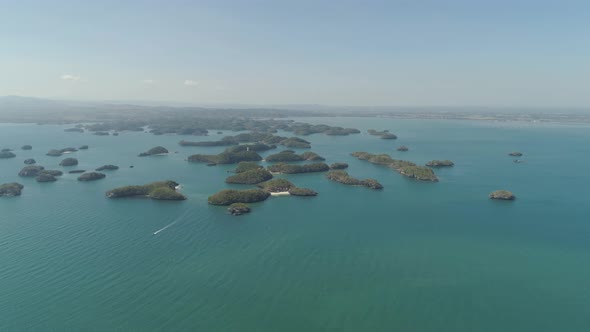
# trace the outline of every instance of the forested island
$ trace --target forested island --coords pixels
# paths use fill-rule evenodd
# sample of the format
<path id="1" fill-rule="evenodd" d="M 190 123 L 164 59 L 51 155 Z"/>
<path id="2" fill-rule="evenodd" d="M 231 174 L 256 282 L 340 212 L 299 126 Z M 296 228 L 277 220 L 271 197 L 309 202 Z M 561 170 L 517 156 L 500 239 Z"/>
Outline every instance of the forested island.
<path id="1" fill-rule="evenodd" d="M 371 189 L 377 189 L 375 190 L 383 189 L 383 187 L 377 180 L 373 179 L 369 179 L 359 180 L 350 176 L 346 171 L 340 170 L 334 170 L 327 173 L 326 177 L 330 180 L 344 184 L 349 185 L 365 186 Z"/>
<path id="2" fill-rule="evenodd" d="M 23 188 L 25 187 L 21 184 L 17 183 L 6 183 L 0 185 L 0 197 L 11 197 L 20 196 Z"/>
<path id="3" fill-rule="evenodd" d="M 68 167 L 70 166 L 74 166 L 78 165 L 78 160 L 74 158 L 67 158 L 63 160 L 62 160 L 59 165 Z"/>
<path id="4" fill-rule="evenodd" d="M 227 189 L 219 192 L 213 195 L 208 197 L 208 203 L 214 205 L 229 205 L 235 203 L 251 203 L 263 201 L 267 199 L 270 195 L 270 192 L 260 189 L 251 189 L 239 190 Z"/>
<path id="5" fill-rule="evenodd" d="M 93 181 L 103 179 L 107 176 L 103 173 L 95 172 L 88 172 L 90 173 L 85 173 L 81 175 L 76 179 L 79 181 Z"/>
<path id="6" fill-rule="evenodd" d="M 273 173 L 288 174 L 308 173 L 317 172 L 325 172 L 330 170 L 330 168 L 327 164 L 323 163 L 317 163 L 298 165 L 300 164 L 293 164 L 279 163 L 267 167 L 268 170 Z"/>
<path id="7" fill-rule="evenodd" d="M 10 151 L 0 151 L 0 159 L 4 159 L 15 158 L 16 156 L 17 155 Z"/>
<path id="8" fill-rule="evenodd" d="M 371 135 L 380 137 L 382 139 L 397 139 L 397 137 L 396 135 L 389 132 L 389 130 L 378 131 L 373 129 L 369 129 L 368 132 Z"/>
<path id="9" fill-rule="evenodd" d="M 340 170 L 348 168 L 350 166 L 346 163 L 340 162 L 338 162 L 330 165 L 329 168 L 333 170 Z"/>
<path id="10" fill-rule="evenodd" d="M 232 164 L 241 162 L 246 161 L 261 161 L 262 157 L 258 153 L 254 151 L 245 151 L 231 152 L 229 149 L 219 154 L 215 155 L 194 154 L 188 157 L 188 162 L 205 162 L 213 165 L 220 164 Z"/>
<path id="11" fill-rule="evenodd" d="M 116 188 L 107 192 L 106 195 L 109 198 L 138 197 L 144 197 L 156 200 L 184 200 L 187 198 L 176 190 L 179 184 L 174 181 L 161 181 L 143 185 L 133 185 Z"/>
<path id="12" fill-rule="evenodd" d="M 237 184 L 255 184 L 269 180 L 273 178 L 273 176 L 268 170 L 259 168 L 254 168 L 256 169 L 252 169 L 237 173 L 236 175 L 229 176 L 225 181 L 226 183 Z"/>
<path id="13" fill-rule="evenodd" d="M 514 200 L 517 198 L 516 197 L 512 192 L 505 190 L 498 190 L 489 194 L 489 198 L 495 200 Z"/>
<path id="14" fill-rule="evenodd" d="M 355 152 L 350 154 L 360 160 L 364 160 L 374 164 L 386 166 L 395 170 L 401 174 L 408 177 L 423 181 L 428 181 L 435 182 L 439 180 L 430 168 L 423 166 L 419 166 L 411 162 L 403 160 L 397 160 L 386 154 L 373 154 L 365 152 Z"/>
<path id="15" fill-rule="evenodd" d="M 325 159 L 316 153 L 308 151 L 301 154 L 297 154 L 292 150 L 287 150 L 274 154 L 268 155 L 270 156 L 265 157 L 265 161 L 270 162 L 284 162 L 305 161 L 324 161 Z"/>
<path id="16" fill-rule="evenodd" d="M 145 152 L 140 153 L 139 156 L 141 157 L 157 155 L 163 155 L 168 154 L 169 151 L 165 148 L 161 146 L 158 146 L 154 147 Z"/>
<path id="17" fill-rule="evenodd" d="M 432 160 L 428 162 L 427 161 L 426 166 L 431 167 L 450 167 L 454 166 L 454 163 L 452 161 L 448 160 Z"/>

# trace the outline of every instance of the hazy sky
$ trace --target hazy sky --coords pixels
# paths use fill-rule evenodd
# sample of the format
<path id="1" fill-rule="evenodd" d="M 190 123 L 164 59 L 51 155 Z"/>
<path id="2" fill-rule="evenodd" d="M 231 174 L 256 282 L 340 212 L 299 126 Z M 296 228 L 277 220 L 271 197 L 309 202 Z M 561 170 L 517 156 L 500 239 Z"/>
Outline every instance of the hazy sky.
<path id="1" fill-rule="evenodd" d="M 58 98 L 93 99 L 157 100 L 213 103 L 371 105 L 477 105 L 500 106 L 590 106 L 590 1 L 504 0 L 309 1 L 305 0 L 289 1 L 222 1 L 126 1 L 62 1 L 0 0 L 0 95 L 19 95 Z"/>

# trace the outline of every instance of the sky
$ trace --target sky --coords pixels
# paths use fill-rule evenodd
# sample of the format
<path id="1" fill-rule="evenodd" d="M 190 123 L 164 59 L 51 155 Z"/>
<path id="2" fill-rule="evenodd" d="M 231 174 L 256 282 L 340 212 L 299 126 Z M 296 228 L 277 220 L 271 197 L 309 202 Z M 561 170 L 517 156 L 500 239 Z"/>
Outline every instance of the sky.
<path id="1" fill-rule="evenodd" d="M 256 1 L 107 0 L 95 1 L 53 1 L 0 0 L 0 94 L 83 100 L 131 100 L 264 105 L 291 104 L 310 104 L 364 106 L 464 106 L 517 107 L 590 107 L 590 1 L 507 0 L 424 0 L 356 1 L 338 0 Z"/>

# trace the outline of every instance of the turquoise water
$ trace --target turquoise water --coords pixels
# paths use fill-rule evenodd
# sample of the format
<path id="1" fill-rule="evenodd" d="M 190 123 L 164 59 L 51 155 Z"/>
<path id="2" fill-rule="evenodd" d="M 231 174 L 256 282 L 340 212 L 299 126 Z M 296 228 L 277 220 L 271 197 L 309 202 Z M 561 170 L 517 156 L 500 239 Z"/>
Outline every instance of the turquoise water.
<path id="1" fill-rule="evenodd" d="M 187 137 L 124 133 L 117 137 L 100 137 L 87 134 L 65 133 L 60 126 L 0 125 L 0 147 L 15 147 L 17 158 L 0 161 L 0 183 L 18 181 L 26 186 L 20 198 L 0 198 L 0 331 L 51 330 L 149 331 L 153 330 L 236 331 L 590 331 L 590 188 L 590 127 L 549 124 L 400 120 L 365 118 L 302 120 L 367 129 L 389 129 L 400 137 L 397 141 L 382 140 L 366 134 L 344 137 L 308 136 L 314 150 L 332 162 L 348 162 L 351 176 L 376 178 L 386 187 L 382 192 L 330 182 L 321 173 L 285 176 L 299 186 L 312 188 L 320 193 L 316 198 L 272 197 L 265 202 L 252 205 L 253 213 L 239 217 L 228 216 L 223 207 L 207 206 L 206 196 L 229 186 L 223 182 L 231 165 L 212 167 L 183 161 L 192 153 L 217 153 L 221 148 L 179 147 L 176 142 Z M 59 169 L 60 158 L 44 156 L 49 149 L 88 144 L 91 149 L 70 155 L 80 160 L 79 169 L 90 169 L 110 163 L 122 166 L 101 181 L 78 183 L 75 175 L 66 174 L 55 183 L 40 184 L 17 176 L 24 159 L 32 157 L 47 168 Z M 452 159 L 456 167 L 437 170 L 440 183 L 422 183 L 406 179 L 393 171 L 356 160 L 347 154 L 356 150 L 391 154 L 420 164 L 432 159 Z M 164 179 L 178 180 L 189 200 L 181 202 L 158 202 L 142 199 L 108 200 L 103 192 L 121 185 L 145 183 Z M 486 199 L 489 191 L 508 188 L 519 197 L 516 202 L 497 202 Z M 162 157 L 139 158 L 135 155 L 158 144 L 179 152 Z M 516 164 L 505 154 L 516 149 L 524 152 L 526 163 Z M 18 150 L 22 144 L 33 144 L 33 151 Z M 394 151 L 401 144 L 409 146 L 410 152 Z M 223 136 L 214 133 L 203 141 Z M 152 233 L 173 224 L 156 235 Z"/>

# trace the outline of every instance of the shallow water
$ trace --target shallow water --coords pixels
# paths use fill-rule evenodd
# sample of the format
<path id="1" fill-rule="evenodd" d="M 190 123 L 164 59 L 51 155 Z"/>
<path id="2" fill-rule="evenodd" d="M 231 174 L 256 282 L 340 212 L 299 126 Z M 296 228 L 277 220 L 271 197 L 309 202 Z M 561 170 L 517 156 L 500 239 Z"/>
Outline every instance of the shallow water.
<path id="1" fill-rule="evenodd" d="M 118 330 L 288 331 L 590 331 L 590 176 L 586 167 L 590 161 L 590 127 L 549 124 L 375 119 L 371 118 L 312 118 L 301 120 L 360 128 L 364 134 L 341 137 L 311 135 L 312 150 L 327 158 L 327 162 L 348 162 L 351 176 L 376 179 L 386 187 L 382 192 L 327 181 L 322 173 L 284 176 L 300 187 L 308 187 L 320 192 L 316 198 L 270 197 L 267 201 L 252 205 L 253 213 L 235 218 L 227 214 L 224 207 L 207 206 L 207 196 L 229 186 L 223 182 L 231 165 L 212 167 L 183 161 L 191 153 L 218 153 L 222 148 L 178 147 L 179 139 L 208 140 L 223 137 L 213 131 L 210 137 L 155 136 L 142 133 L 122 133 L 117 137 L 63 132 L 63 126 L 0 125 L 0 147 L 14 147 L 17 158 L 0 161 L 0 183 L 19 181 L 26 186 L 20 198 L 0 198 L 0 331 L 45 330 Z M 16 176 L 26 158 L 34 158 L 46 168 L 70 170 L 57 165 L 62 158 L 44 156 L 49 149 L 88 144 L 91 149 L 68 155 L 80 159 L 79 169 L 93 169 L 104 164 L 120 165 L 119 171 L 108 171 L 104 180 L 79 184 L 76 174 L 66 174 L 54 183 L 40 183 Z M 456 167 L 436 170 L 440 183 L 424 183 L 406 179 L 394 171 L 349 157 L 352 151 L 383 153 L 422 164 L 431 159 L 452 159 Z M 160 202 L 141 199 L 108 200 L 103 192 L 122 185 L 139 184 L 166 179 L 178 181 L 189 200 L 181 202 Z M 495 189 L 509 189 L 519 197 L 515 202 L 491 202 L 486 196 Z M 156 145 L 166 146 L 172 152 L 169 156 L 138 158 L 137 154 Z M 400 137 L 396 140 L 383 140 L 365 133 L 368 128 L 389 129 Z M 516 150 L 523 151 L 525 163 L 515 164 L 507 153 Z M 33 144 L 33 151 L 18 150 L 22 144 Z M 409 152 L 396 152 L 398 145 L 409 146 Z"/>

